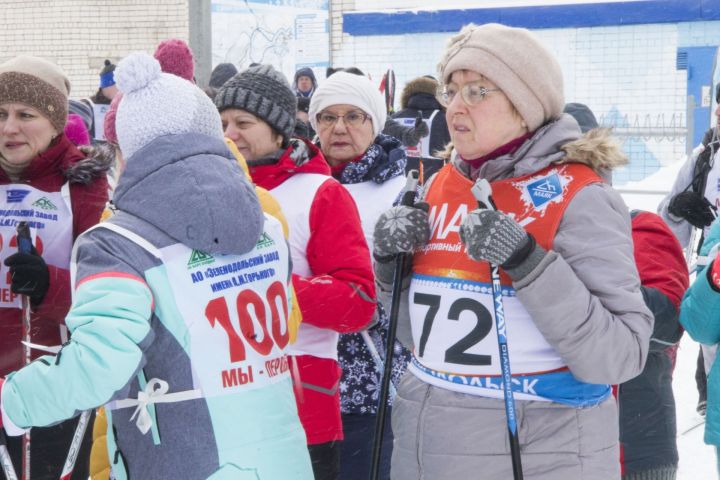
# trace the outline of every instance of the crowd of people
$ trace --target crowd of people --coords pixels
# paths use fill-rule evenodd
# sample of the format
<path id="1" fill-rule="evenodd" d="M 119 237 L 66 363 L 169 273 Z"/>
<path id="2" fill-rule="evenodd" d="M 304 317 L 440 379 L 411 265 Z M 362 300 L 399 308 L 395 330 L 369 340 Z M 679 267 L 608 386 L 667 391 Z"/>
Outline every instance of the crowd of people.
<path id="1" fill-rule="evenodd" d="M 720 222 L 715 220 L 718 195 L 717 128 L 711 128 L 656 213 L 629 210 L 612 184 L 612 170 L 628 162 L 618 143 L 585 105 L 565 102 L 561 64 L 531 31 L 497 24 L 467 25 L 450 39 L 435 72 L 408 82 L 394 114 L 375 83 L 356 67 L 331 70 L 319 81 L 313 68 L 298 69 L 291 82 L 271 65 L 218 64 L 204 89 L 195 83 L 193 51 L 180 39 L 162 41 L 153 56 L 139 51 L 102 65 L 97 93 L 86 99 L 72 99 L 70 82 L 60 67 L 39 57 L 18 56 L 0 65 L 0 256 L 5 275 L 0 275 L 0 458 L 5 447 L 13 461 L 2 466 L 36 479 L 58 478 L 70 468 L 74 479 L 429 479 L 481 478 L 670 480 L 676 478 L 678 461 L 672 375 L 683 327 L 704 346 L 699 375 L 707 386 L 707 443 L 720 446 L 720 383 L 708 375 L 720 337 L 720 266 L 714 258 L 720 244 Z M 407 171 L 421 169 L 420 186 L 408 195 Z M 384 371 L 391 372 L 389 395 L 383 395 Z M 29 227 L 31 248 L 22 248 L 24 227 Z M 386 405 L 392 421 L 382 422 Z"/>

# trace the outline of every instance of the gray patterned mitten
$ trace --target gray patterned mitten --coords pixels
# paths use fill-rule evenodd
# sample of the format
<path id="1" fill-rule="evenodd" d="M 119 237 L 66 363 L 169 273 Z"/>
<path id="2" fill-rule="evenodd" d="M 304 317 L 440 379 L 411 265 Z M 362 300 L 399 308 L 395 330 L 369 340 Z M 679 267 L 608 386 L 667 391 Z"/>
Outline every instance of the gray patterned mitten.
<path id="1" fill-rule="evenodd" d="M 393 207 L 381 214 L 375 226 L 374 233 L 374 253 L 376 257 L 389 257 L 401 253 L 410 253 L 426 244 L 430 236 L 430 228 L 427 211 L 428 204 L 419 203 L 412 207 L 402 205 Z"/>
<path id="2" fill-rule="evenodd" d="M 537 246 L 533 237 L 526 232 L 516 221 L 504 213 L 492 210 L 476 209 L 467 215 L 460 228 L 460 236 L 467 249 L 469 256 L 478 261 L 486 261 L 492 264 L 501 266 L 506 270 L 516 268 L 521 264 L 535 251 L 540 249 L 544 257 L 544 250 Z"/>

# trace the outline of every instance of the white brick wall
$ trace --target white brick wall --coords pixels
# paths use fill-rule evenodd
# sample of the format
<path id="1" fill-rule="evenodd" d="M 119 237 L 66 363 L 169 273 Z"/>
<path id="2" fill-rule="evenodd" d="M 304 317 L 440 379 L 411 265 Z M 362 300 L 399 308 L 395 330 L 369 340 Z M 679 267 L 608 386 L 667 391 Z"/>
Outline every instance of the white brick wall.
<path id="1" fill-rule="evenodd" d="M 330 4 L 329 8 L 330 12 L 330 30 L 331 34 L 330 45 L 330 64 L 336 66 L 345 66 L 344 64 L 336 62 L 335 59 L 336 55 L 339 55 L 342 49 L 343 38 L 343 21 L 342 16 L 344 12 L 353 11 L 355 10 L 355 0 L 330 0 Z"/>
<path id="2" fill-rule="evenodd" d="M 106 57 L 116 62 L 131 51 L 144 50 L 152 53 L 159 42 L 168 38 L 180 38 L 187 41 L 189 24 L 188 13 L 188 0 L 154 0 L 150 2 L 143 0 L 0 0 L 0 62 L 20 54 L 28 54 L 41 56 L 60 65 L 68 75 L 72 84 L 71 98 L 90 97 L 97 89 L 99 80 L 98 75 Z"/>

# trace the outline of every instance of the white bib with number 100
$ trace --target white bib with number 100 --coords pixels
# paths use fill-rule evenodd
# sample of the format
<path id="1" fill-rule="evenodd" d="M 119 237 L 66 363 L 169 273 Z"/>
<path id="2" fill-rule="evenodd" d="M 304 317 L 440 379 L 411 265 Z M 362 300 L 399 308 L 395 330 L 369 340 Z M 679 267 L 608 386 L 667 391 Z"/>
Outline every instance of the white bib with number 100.
<path id="1" fill-rule="evenodd" d="M 201 388 L 205 398 L 264 387 L 290 377 L 285 350 L 289 340 L 288 319 L 291 307 L 287 285 L 289 261 L 289 252 L 279 222 L 266 215 L 265 232 L 253 250 L 243 255 L 211 255 L 190 249 L 180 243 L 160 249 L 176 301 L 185 323 L 194 378 L 195 388 Z"/>

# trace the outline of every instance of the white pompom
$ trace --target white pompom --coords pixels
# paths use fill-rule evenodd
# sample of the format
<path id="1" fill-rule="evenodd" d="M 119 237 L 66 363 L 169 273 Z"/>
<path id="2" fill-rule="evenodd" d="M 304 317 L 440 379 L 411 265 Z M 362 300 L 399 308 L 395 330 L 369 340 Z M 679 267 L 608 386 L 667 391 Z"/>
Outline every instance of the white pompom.
<path id="1" fill-rule="evenodd" d="M 159 62 L 153 57 L 145 52 L 136 52 L 130 54 L 120 61 L 114 73 L 114 78 L 119 90 L 126 94 L 146 87 L 153 81 L 160 78 L 162 71 Z"/>

